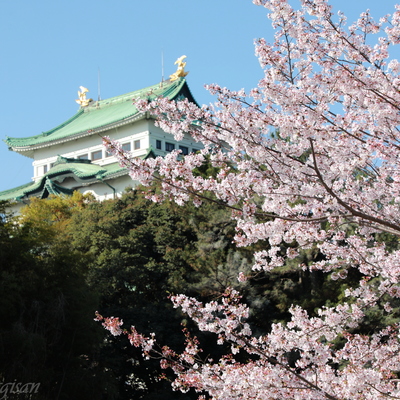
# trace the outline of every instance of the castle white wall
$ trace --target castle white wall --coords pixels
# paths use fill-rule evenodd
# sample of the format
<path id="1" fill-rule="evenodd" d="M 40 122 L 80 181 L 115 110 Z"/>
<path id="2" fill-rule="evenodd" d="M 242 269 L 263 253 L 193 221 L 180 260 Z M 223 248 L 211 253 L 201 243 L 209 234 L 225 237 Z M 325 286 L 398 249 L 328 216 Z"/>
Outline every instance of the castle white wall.
<path id="1" fill-rule="evenodd" d="M 35 150 L 34 154 L 33 169 L 33 179 L 36 180 L 46 173 L 57 159 L 58 155 L 70 158 L 79 158 L 85 156 L 95 164 L 105 165 L 117 162 L 115 157 L 107 157 L 105 148 L 102 143 L 102 138 L 96 134 L 72 140 L 64 143 Z M 105 132 L 104 135 L 118 141 L 122 144 L 130 143 L 132 156 L 140 156 L 146 154 L 149 144 L 149 128 L 153 125 L 153 121 L 147 120 L 141 120 L 134 123 L 115 128 Z M 101 159 L 94 159 L 96 154 L 101 151 Z M 135 142 L 140 141 L 139 149 L 135 149 Z"/>
<path id="2" fill-rule="evenodd" d="M 176 142 L 172 135 L 155 126 L 153 120 L 139 120 L 134 123 L 115 128 L 105 132 L 104 135 L 118 141 L 123 145 L 129 143 L 131 155 L 135 157 L 139 157 L 145 155 L 151 146 L 156 155 L 164 156 L 173 148 L 177 149 L 181 148 L 183 151 L 194 152 L 202 148 L 201 144 L 194 141 L 190 135 L 185 135 L 182 141 Z M 70 158 L 75 158 L 86 157 L 92 160 L 92 164 L 105 165 L 118 162 L 113 156 L 108 156 L 105 148 L 102 143 L 102 138 L 95 134 L 90 136 L 76 139 L 60 144 L 35 150 L 34 154 L 33 169 L 33 180 L 37 180 L 51 169 L 52 165 L 57 159 L 58 155 Z M 98 159 L 100 151 L 101 157 Z"/>

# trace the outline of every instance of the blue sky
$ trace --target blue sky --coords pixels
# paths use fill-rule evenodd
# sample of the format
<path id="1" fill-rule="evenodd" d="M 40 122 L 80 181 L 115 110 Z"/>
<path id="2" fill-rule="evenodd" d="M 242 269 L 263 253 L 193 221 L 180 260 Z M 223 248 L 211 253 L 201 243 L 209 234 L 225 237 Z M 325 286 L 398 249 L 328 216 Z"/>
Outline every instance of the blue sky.
<path id="1" fill-rule="evenodd" d="M 253 39 L 260 37 L 273 41 L 273 31 L 266 16 L 267 10 L 252 4 L 251 0 L 155 0 L 149 1 L 127 0 L 37 0 L 0 0 L 0 117 L 1 124 L 0 139 L 31 136 L 53 128 L 73 115 L 79 108 L 75 101 L 80 84 L 90 89 L 89 95 L 96 99 L 98 94 L 98 74 L 100 70 L 101 97 L 106 98 L 122 94 L 154 84 L 161 80 L 162 73 L 161 60 L 164 54 L 164 74 L 166 78 L 175 71 L 174 61 L 184 53 L 187 57 L 188 82 L 194 96 L 199 103 L 208 103 L 213 100 L 204 89 L 204 84 L 215 83 L 234 89 L 254 87 L 263 75 L 254 53 Z M 30 181 L 32 174 L 32 160 L 8 150 L 4 142 L 0 142 L 0 191 L 12 188 Z M 335 11 L 342 10 L 352 22 L 363 11 L 368 7 L 376 18 L 393 11 L 395 2 L 390 0 L 330 0 Z"/>

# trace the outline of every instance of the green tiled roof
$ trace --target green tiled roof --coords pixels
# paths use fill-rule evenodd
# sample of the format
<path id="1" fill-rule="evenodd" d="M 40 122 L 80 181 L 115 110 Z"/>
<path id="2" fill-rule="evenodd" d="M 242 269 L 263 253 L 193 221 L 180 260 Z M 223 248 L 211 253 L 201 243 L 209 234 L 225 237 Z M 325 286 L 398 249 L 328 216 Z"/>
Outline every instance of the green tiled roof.
<path id="1" fill-rule="evenodd" d="M 30 189 L 35 183 L 30 182 L 12 189 L 10 189 L 0 192 L 0 200 L 15 200 L 19 198 L 23 197 L 25 192 L 30 190 Z"/>
<path id="2" fill-rule="evenodd" d="M 89 106 L 82 108 L 73 116 L 65 122 L 51 130 L 38 135 L 22 138 L 14 138 L 8 137 L 4 140 L 10 149 L 32 157 L 32 150 L 36 148 L 51 146 L 53 144 L 104 131 L 116 124 L 121 124 L 128 123 L 140 117 L 141 113 L 137 109 L 132 103 L 132 99 L 146 98 L 150 100 L 160 96 L 169 98 L 171 100 L 185 97 L 194 103 L 195 101 L 184 78 L 181 78 L 173 82 L 167 81 L 139 90 L 111 98 L 99 101 L 91 102 Z"/>
<path id="3" fill-rule="evenodd" d="M 72 194 L 72 190 L 64 187 L 60 184 L 55 182 L 59 176 L 70 176 L 79 182 L 87 182 L 91 183 L 106 180 L 129 173 L 126 168 L 120 167 L 118 163 L 110 164 L 103 166 L 92 164 L 90 160 L 80 160 L 59 156 L 53 167 L 37 181 L 26 184 L 6 191 L 0 192 L 0 200 L 22 201 L 22 199 L 31 196 L 42 198 L 46 197 L 50 194 Z M 152 148 L 149 148 L 146 154 L 140 157 L 144 159 L 155 156 Z"/>
<path id="4" fill-rule="evenodd" d="M 0 200 L 10 200 L 19 201 L 25 197 L 33 196 L 41 198 L 46 197 L 45 192 L 47 189 L 48 194 L 57 194 L 62 193 L 71 195 L 72 191 L 55 182 L 58 177 L 65 175 L 74 177 L 77 181 L 86 182 L 93 182 L 101 180 L 106 180 L 114 176 L 127 173 L 126 169 L 121 167 L 117 164 L 112 164 L 104 166 L 88 163 L 82 163 L 81 160 L 74 160 L 78 162 L 72 162 L 67 158 L 68 162 L 60 163 L 52 168 L 44 175 L 38 181 L 29 183 L 16 188 L 0 192 Z"/>
<path id="5" fill-rule="evenodd" d="M 103 175 L 107 173 L 107 169 L 98 165 L 89 163 L 75 162 L 70 162 L 66 163 L 55 163 L 54 167 L 49 170 L 45 175 L 51 178 L 64 174 L 69 173 L 73 173 L 77 177 L 82 180 L 94 177 L 98 174 Z M 83 161 L 81 160 L 74 160 L 77 161 Z"/>

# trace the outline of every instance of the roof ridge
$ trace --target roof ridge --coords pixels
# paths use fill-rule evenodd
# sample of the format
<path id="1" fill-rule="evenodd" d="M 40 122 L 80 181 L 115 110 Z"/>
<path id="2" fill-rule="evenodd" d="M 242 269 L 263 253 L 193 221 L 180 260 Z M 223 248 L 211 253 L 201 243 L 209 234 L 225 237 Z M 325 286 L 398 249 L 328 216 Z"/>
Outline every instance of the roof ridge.
<path id="1" fill-rule="evenodd" d="M 112 102 L 125 101 L 131 99 L 133 100 L 132 96 L 135 94 L 153 90 L 156 89 L 162 90 L 163 88 L 162 84 L 166 83 L 170 87 L 167 89 L 167 93 L 173 90 L 177 83 L 182 83 L 178 81 L 171 82 L 167 80 L 167 81 L 160 82 L 150 86 L 140 89 L 126 93 L 121 95 L 115 96 L 105 99 L 93 102 L 90 106 L 85 109 L 93 108 L 98 106 L 106 105 Z"/>

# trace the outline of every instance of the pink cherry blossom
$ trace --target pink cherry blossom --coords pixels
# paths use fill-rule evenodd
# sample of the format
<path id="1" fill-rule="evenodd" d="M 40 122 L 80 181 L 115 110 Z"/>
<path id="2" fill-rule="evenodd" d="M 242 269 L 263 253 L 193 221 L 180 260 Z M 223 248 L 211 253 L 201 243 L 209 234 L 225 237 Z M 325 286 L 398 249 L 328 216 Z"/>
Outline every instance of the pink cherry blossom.
<path id="1" fill-rule="evenodd" d="M 392 299 L 400 297 L 400 250 L 390 248 L 377 239 L 377 234 L 384 233 L 398 239 L 400 235 L 400 94 L 399 61 L 388 58 L 393 47 L 400 43 L 400 6 L 396 6 L 393 15 L 376 20 L 367 11 L 349 26 L 344 15 L 335 15 L 327 0 L 300 0 L 300 9 L 293 8 L 288 0 L 254 0 L 255 4 L 266 8 L 276 33 L 272 43 L 260 38 L 255 42 L 256 54 L 265 74 L 257 86 L 247 94 L 243 91 L 231 91 L 216 84 L 206 86 L 216 98 L 215 104 L 199 108 L 186 100 L 175 102 L 162 98 L 150 103 L 139 101 L 136 107 L 157 117 L 157 125 L 180 140 L 186 132 L 205 147 L 200 153 L 179 157 L 176 151 L 163 158 L 141 160 L 128 157 L 118 144 L 105 138 L 107 147 L 129 171 L 131 178 L 147 185 L 156 180 L 161 182 L 162 193 L 148 196 L 156 201 L 172 198 L 179 204 L 191 201 L 198 205 L 207 200 L 210 192 L 231 211 L 236 224 L 235 241 L 239 247 L 265 240 L 270 245 L 254 255 L 254 270 L 269 271 L 296 257 L 302 249 L 316 248 L 323 257 L 309 267 L 330 273 L 332 279 L 345 279 L 350 268 L 357 268 L 363 276 L 358 285 L 346 291 L 347 300 L 334 307 L 321 309 L 312 317 L 299 307 L 290 308 L 291 320 L 284 324 L 273 324 L 270 332 L 261 337 L 255 337 L 246 321 L 249 311 L 240 301 L 239 294 L 229 289 L 220 302 L 202 303 L 182 295 L 172 297 L 173 305 L 182 309 L 205 331 L 214 332 L 219 343 L 229 342 L 233 353 L 215 361 L 200 358 L 200 345 L 187 335 L 185 352 L 178 354 L 167 348 L 156 348 L 155 337 L 145 338 L 132 329 L 129 337 L 133 345 L 141 346 L 145 354 L 157 353 L 163 360 L 162 365 L 173 369 L 177 376 L 174 387 L 183 391 L 193 388 L 217 399 L 379 399 L 400 398 L 400 382 L 397 376 L 400 366 L 399 327 L 397 323 L 365 336 L 354 333 L 368 308 L 376 305 L 381 298 Z M 215 177 L 199 177 L 193 169 L 208 161 L 220 171 Z M 120 321 L 110 318 L 102 323 L 114 334 L 121 333 Z M 234 356 L 239 349 L 253 355 L 247 363 L 237 362 Z M 294 366 L 289 363 L 288 356 L 293 351 L 299 356 Z M 383 313 L 392 313 L 390 302 L 381 307 Z M 340 339 L 342 347 L 334 344 Z"/>

